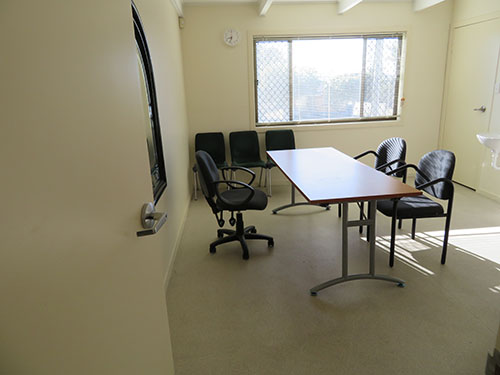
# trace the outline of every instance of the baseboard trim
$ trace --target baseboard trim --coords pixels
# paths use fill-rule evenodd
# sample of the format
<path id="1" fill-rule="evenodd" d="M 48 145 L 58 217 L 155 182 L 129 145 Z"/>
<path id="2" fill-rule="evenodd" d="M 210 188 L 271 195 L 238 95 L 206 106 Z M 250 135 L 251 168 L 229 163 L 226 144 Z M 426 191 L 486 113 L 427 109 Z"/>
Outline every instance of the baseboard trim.
<path id="1" fill-rule="evenodd" d="M 476 192 L 488 198 L 500 203 L 500 196 L 481 189 L 478 189 Z"/>
<path id="2" fill-rule="evenodd" d="M 192 201 L 188 198 L 185 208 L 181 224 L 177 233 L 177 236 L 170 260 L 169 261 L 167 270 L 164 279 L 164 290 L 166 294 L 168 287 L 172 274 L 173 268 L 181 241 L 187 219 L 188 214 L 191 202 Z"/>

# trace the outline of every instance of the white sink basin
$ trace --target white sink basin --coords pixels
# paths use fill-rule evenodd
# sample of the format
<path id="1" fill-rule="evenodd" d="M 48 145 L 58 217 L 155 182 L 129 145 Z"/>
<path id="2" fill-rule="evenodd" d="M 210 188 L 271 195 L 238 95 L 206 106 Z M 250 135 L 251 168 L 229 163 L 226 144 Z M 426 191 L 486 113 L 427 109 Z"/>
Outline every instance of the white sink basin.
<path id="1" fill-rule="evenodd" d="M 480 143 L 491 149 L 492 154 L 492 167 L 496 169 L 500 169 L 497 165 L 497 161 L 500 150 L 500 133 L 484 133 L 476 135 Z"/>
<path id="2" fill-rule="evenodd" d="M 484 133 L 480 134 L 477 134 L 477 139 L 478 137 L 479 142 L 491 149 L 494 153 L 496 153 L 500 152 L 500 133 Z"/>

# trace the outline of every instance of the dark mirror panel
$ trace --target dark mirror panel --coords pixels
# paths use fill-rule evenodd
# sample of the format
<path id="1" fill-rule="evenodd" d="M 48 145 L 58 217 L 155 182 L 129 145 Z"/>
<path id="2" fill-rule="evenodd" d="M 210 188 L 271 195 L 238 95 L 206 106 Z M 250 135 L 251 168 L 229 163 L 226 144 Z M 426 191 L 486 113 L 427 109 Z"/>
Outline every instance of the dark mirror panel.
<path id="1" fill-rule="evenodd" d="M 136 43 L 138 55 L 138 61 L 142 91 L 142 96 L 145 112 L 147 126 L 146 131 L 146 139 L 149 156 L 150 170 L 155 204 L 167 186 L 166 173 L 162 145 L 159 117 L 152 62 L 143 27 L 135 4 L 132 1 L 132 10 Z"/>

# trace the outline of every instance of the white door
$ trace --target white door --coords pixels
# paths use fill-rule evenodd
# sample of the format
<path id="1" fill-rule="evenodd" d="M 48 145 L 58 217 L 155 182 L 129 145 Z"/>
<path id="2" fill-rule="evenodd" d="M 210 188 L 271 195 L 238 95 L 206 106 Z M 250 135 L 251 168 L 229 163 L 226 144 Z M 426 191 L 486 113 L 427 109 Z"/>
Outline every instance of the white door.
<path id="1" fill-rule="evenodd" d="M 130 1 L 106 1 L 96 0 L 74 1 L 65 6 L 60 2 L 0 0 L 0 44 L 2 48 L 0 63 L 0 255 L 0 374 L 67 374 L 76 375 L 109 374 L 131 375 L 144 374 L 173 374 L 173 370 L 164 285 L 165 229 L 154 236 L 137 238 L 142 204 L 152 200 L 152 184 L 146 144 L 145 115 L 141 101 L 136 49 Z M 174 19 L 173 12 L 164 19 Z"/>
<path id="2" fill-rule="evenodd" d="M 476 134 L 487 131 L 490 118 L 500 46 L 500 18 L 471 25 L 455 28 L 453 32 L 453 36 L 450 73 L 448 79 L 448 91 L 442 147 L 455 153 L 457 159 L 454 176 L 454 180 L 473 189 L 477 189 L 482 155 L 482 147 L 476 139 Z"/>

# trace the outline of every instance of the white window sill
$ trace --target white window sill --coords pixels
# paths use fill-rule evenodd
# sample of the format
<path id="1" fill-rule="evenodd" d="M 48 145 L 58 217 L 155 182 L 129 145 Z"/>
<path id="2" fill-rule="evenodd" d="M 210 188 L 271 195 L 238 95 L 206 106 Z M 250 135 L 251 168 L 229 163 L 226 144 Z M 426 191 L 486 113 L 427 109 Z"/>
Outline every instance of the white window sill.
<path id="1" fill-rule="evenodd" d="M 295 125 L 281 125 L 263 126 L 259 126 L 253 125 L 251 129 L 260 133 L 264 132 L 268 130 L 285 129 L 290 129 L 296 131 L 309 131 L 324 130 L 347 129 L 353 129 L 376 128 L 385 127 L 402 126 L 401 119 L 397 119 L 398 120 L 378 121 L 347 122 L 339 123 L 307 124 Z"/>

